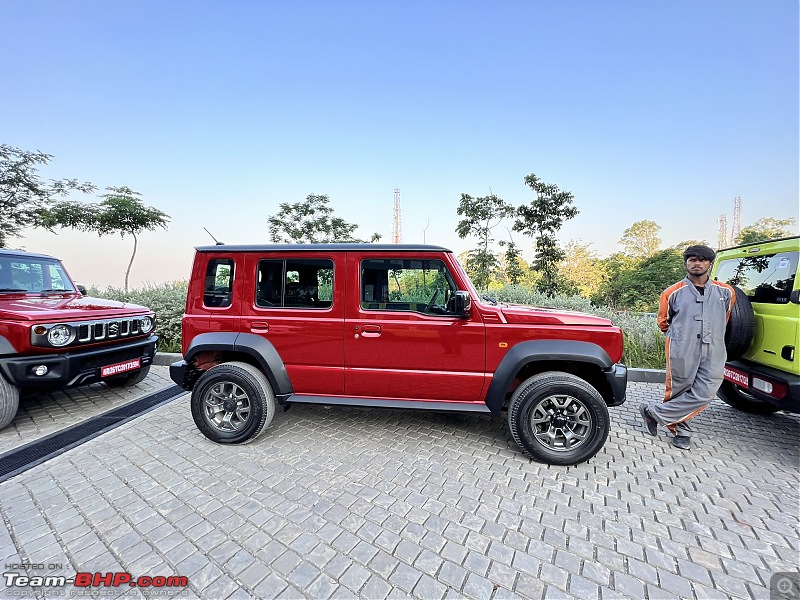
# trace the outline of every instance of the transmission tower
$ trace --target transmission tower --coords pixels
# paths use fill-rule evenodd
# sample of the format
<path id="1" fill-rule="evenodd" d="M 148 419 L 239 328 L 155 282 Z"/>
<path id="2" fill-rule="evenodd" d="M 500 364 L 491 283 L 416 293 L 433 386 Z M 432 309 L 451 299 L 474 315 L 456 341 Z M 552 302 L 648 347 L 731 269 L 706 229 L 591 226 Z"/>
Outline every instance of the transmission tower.
<path id="1" fill-rule="evenodd" d="M 392 241 L 394 244 L 398 244 L 402 242 L 402 229 L 401 222 L 400 199 L 400 192 L 399 188 L 395 188 L 394 193 L 394 209 L 393 218 Z"/>
<path id="2" fill-rule="evenodd" d="M 717 248 L 719 249 L 724 248 L 728 246 L 727 233 L 727 214 L 722 214 L 718 220 L 719 227 L 718 231 L 718 235 Z"/>
<path id="3" fill-rule="evenodd" d="M 731 242 L 736 244 L 736 238 L 740 235 L 741 231 L 741 204 L 742 202 L 741 197 L 735 197 L 734 202 L 733 220 L 731 234 Z"/>

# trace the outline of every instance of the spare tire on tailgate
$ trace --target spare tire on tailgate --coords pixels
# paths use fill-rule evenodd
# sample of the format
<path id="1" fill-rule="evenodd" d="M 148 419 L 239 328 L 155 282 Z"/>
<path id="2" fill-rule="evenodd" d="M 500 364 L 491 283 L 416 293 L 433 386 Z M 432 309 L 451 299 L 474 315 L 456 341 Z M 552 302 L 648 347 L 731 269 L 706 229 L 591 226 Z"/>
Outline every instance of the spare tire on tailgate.
<path id="1" fill-rule="evenodd" d="M 737 286 L 733 286 L 736 297 L 726 329 L 725 342 L 728 361 L 738 358 L 745 353 L 752 343 L 755 331 L 755 318 L 753 309 L 747 294 Z"/>

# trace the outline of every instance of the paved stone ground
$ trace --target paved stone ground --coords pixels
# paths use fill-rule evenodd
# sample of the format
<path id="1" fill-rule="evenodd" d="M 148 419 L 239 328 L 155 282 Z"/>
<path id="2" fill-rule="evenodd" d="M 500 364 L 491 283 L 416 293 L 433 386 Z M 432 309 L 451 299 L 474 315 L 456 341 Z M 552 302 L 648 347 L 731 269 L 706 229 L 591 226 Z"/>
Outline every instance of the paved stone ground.
<path id="1" fill-rule="evenodd" d="M 105 383 L 97 383 L 82 387 L 49 393 L 27 394 L 20 399 L 20 405 L 17 415 L 12 423 L 0 431 L 0 454 L 56 432 L 62 429 L 126 404 L 146 394 L 168 387 L 172 382 L 169 378 L 168 367 L 153 365 L 146 379 L 135 386 L 128 388 L 109 388 Z"/>
<path id="2" fill-rule="evenodd" d="M 662 385 L 632 382 L 627 405 L 612 409 L 613 430 L 605 447 L 590 463 L 567 468 L 532 463 L 517 451 L 503 418 L 341 408 L 297 407 L 278 413 L 267 432 L 252 444 L 232 447 L 212 444 L 192 424 L 187 395 L 0 485 L 0 559 L 5 563 L 45 563 L 45 568 L 28 574 L 124 571 L 155 576 L 186 575 L 186 596 L 205 598 L 549 598 L 769 598 L 770 576 L 779 571 L 796 571 L 799 560 L 800 419 L 795 415 L 753 416 L 740 414 L 718 401 L 694 420 L 696 435 L 691 453 L 672 448 L 663 432 L 657 439 L 644 435 L 636 407 L 641 400 L 661 398 Z M 144 588 L 128 588 L 127 595 L 157 597 Z"/>

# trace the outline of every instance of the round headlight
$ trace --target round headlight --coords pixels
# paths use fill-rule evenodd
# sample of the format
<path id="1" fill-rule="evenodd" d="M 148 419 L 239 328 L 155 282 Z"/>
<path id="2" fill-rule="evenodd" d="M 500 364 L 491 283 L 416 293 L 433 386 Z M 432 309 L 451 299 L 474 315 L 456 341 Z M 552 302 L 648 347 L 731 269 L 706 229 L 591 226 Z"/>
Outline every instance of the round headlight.
<path id="1" fill-rule="evenodd" d="M 144 333 L 148 333 L 152 331 L 154 326 L 153 318 L 149 317 L 144 317 L 140 319 L 140 330 Z"/>
<path id="2" fill-rule="evenodd" d="M 48 331 L 47 336 L 48 341 L 52 346 L 59 347 L 69 344 L 72 340 L 73 336 L 71 328 L 66 325 L 60 324 L 54 326 Z"/>

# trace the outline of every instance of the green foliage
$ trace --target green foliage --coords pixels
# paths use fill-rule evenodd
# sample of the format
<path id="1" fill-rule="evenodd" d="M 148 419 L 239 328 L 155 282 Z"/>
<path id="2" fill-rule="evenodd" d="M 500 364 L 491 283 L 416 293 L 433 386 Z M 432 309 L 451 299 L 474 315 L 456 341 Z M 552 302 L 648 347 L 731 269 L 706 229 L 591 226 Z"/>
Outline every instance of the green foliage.
<path id="1" fill-rule="evenodd" d="M 547 294 L 554 295 L 558 288 L 558 263 L 564 259 L 564 252 L 559 247 L 555 235 L 565 221 L 573 218 L 580 212 L 572 205 L 574 197 L 572 193 L 560 190 L 556 185 L 543 183 L 535 174 L 531 174 L 525 177 L 525 182 L 537 196 L 528 204 L 517 208 L 513 229 L 535 238 L 535 256 L 531 266 L 542 275 L 537 284 L 537 288 Z"/>
<path id="2" fill-rule="evenodd" d="M 274 243 L 323 243 L 346 242 L 365 242 L 355 237 L 354 233 L 359 225 L 349 223 L 343 219 L 335 216 L 328 195 L 309 194 L 304 202 L 292 203 L 280 203 L 278 212 L 268 218 L 270 240 Z M 377 242 L 381 236 L 375 232 L 371 237 L 370 242 Z"/>
<path id="3" fill-rule="evenodd" d="M 47 165 L 53 157 L 47 153 L 25 151 L 2 143 L 0 147 L 0 247 L 5 247 L 10 237 L 18 236 L 22 228 L 40 225 L 41 214 L 56 197 L 67 195 L 72 192 L 90 193 L 96 190 L 96 186 L 88 182 L 81 183 L 73 179 L 52 180 L 49 184 L 42 182 L 38 173 L 37 165 Z"/>
<path id="4" fill-rule="evenodd" d="M 646 312 L 655 312 L 658 308 L 658 302 L 661 292 L 668 287 L 686 276 L 681 250 L 673 249 L 659 251 L 648 257 L 641 259 L 630 259 L 616 255 L 610 258 L 608 264 L 610 275 L 608 280 L 600 288 L 599 292 L 592 297 L 597 305 L 607 305 L 615 308 Z"/>
<path id="5" fill-rule="evenodd" d="M 796 218 L 783 219 L 767 218 L 763 218 L 755 223 L 742 229 L 740 235 L 738 235 L 734 241 L 735 245 L 753 243 L 792 236 L 792 232 L 788 228 L 795 222 Z"/>
<path id="6" fill-rule="evenodd" d="M 655 253 L 659 248 L 661 244 L 661 240 L 658 234 L 661 228 L 655 221 L 643 220 L 633 223 L 630 227 L 625 230 L 623 236 L 619 241 L 620 245 L 625 249 L 625 253 L 634 257 L 646 257 Z"/>
<path id="7" fill-rule="evenodd" d="M 523 268 L 524 262 L 521 255 L 521 251 L 513 241 L 499 241 L 500 246 L 507 246 L 503 257 L 504 273 L 506 278 L 511 285 L 516 285 L 520 283 L 524 277 L 527 269 Z"/>
<path id="8" fill-rule="evenodd" d="M 499 259 L 490 249 L 490 245 L 494 241 L 491 234 L 492 230 L 506 217 L 512 215 L 515 210 L 494 194 L 488 196 L 475 198 L 462 192 L 457 214 L 463 217 L 457 224 L 456 231 L 459 237 L 463 239 L 471 235 L 478 238 L 478 248 L 469 251 L 465 266 L 467 271 L 476 287 L 480 289 L 487 289 L 492 277 L 497 271 L 500 265 Z"/>
<path id="9" fill-rule="evenodd" d="M 97 288 L 92 287 L 87 291 L 89 296 L 98 297 L 147 306 L 156 313 L 156 333 L 159 337 L 159 350 L 166 352 L 181 352 L 181 320 L 185 310 L 188 286 L 186 280 L 177 282 L 154 285 L 150 284 L 142 288 L 126 291 L 122 289 L 110 287 L 102 291 Z"/>

